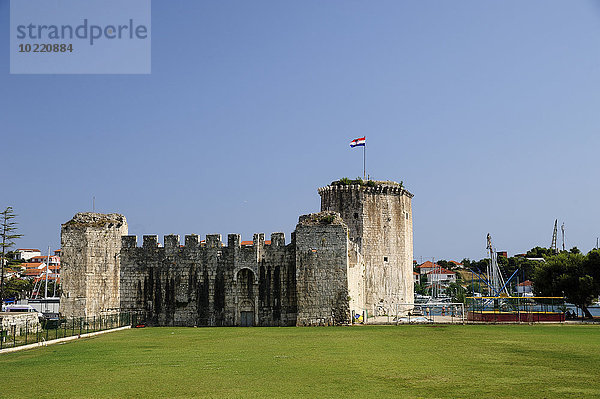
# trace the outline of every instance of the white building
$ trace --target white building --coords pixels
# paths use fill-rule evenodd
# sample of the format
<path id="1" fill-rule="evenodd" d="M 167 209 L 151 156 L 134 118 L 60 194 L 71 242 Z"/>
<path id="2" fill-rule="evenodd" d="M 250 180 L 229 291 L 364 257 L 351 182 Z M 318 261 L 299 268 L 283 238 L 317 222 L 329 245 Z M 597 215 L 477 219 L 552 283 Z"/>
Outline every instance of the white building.
<path id="1" fill-rule="evenodd" d="M 416 267 L 418 268 L 421 275 L 423 275 L 427 274 L 435 269 L 439 269 L 442 267 L 441 266 L 430 261 L 427 261 L 422 264 Z"/>
<path id="2" fill-rule="evenodd" d="M 15 251 L 16 255 L 15 257 L 17 260 L 21 260 L 28 261 L 32 258 L 41 255 L 41 251 L 38 249 L 18 249 Z"/>
<path id="3" fill-rule="evenodd" d="M 448 285 L 448 284 L 456 282 L 456 273 L 447 269 L 440 267 L 427 273 L 427 279 L 428 283 L 439 283 L 443 285 Z"/>
<path id="4" fill-rule="evenodd" d="M 415 284 L 420 284 L 420 274 L 416 272 L 413 272 L 414 285 Z"/>
<path id="5" fill-rule="evenodd" d="M 60 264 L 60 256 L 53 255 L 49 256 L 39 255 L 40 256 L 35 256 L 30 259 L 30 262 L 39 263 L 43 262 L 44 263 L 48 264 L 51 266 L 59 266 Z"/>
<path id="6" fill-rule="evenodd" d="M 533 296 L 532 283 L 530 280 L 527 280 L 523 282 L 518 284 L 516 288 L 518 294 L 524 296 Z"/>

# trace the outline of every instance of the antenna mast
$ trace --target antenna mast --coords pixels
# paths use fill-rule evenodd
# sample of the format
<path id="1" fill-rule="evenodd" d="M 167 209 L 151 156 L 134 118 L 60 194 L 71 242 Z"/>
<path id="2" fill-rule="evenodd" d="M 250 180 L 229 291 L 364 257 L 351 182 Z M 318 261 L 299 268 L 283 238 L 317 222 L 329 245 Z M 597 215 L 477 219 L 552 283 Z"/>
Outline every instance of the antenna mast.
<path id="1" fill-rule="evenodd" d="M 557 242 L 557 220 L 556 218 L 554 225 L 552 240 L 551 246 L 550 248 L 554 254 L 557 254 L 558 253 Z"/>

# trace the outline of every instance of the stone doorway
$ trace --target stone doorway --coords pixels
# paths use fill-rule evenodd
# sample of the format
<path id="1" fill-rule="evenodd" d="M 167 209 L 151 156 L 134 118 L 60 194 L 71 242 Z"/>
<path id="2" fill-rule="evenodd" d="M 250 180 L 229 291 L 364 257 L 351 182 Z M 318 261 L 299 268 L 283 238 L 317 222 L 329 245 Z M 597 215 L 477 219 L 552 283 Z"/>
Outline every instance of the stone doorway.
<path id="1" fill-rule="evenodd" d="M 255 304 L 256 300 L 255 295 L 257 292 L 256 281 L 254 272 L 250 269 L 244 268 L 237 273 L 237 289 L 236 302 L 238 303 L 237 310 L 237 325 L 244 327 L 248 327 L 256 325 L 256 308 Z"/>
<path id="2" fill-rule="evenodd" d="M 244 300 L 239 304 L 238 309 L 239 321 L 238 325 L 244 327 L 250 327 L 255 325 L 255 311 L 253 302 L 249 300 Z"/>
<path id="3" fill-rule="evenodd" d="M 240 326 L 243 327 L 252 327 L 254 324 L 254 313 L 250 311 L 241 311 L 240 314 Z"/>

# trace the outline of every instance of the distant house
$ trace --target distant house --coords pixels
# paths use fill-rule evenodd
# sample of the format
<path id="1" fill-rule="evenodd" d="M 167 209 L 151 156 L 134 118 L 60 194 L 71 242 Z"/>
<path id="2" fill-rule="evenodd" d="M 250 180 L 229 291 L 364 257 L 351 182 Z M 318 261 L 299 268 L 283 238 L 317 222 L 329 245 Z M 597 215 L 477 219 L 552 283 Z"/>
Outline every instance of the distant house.
<path id="1" fill-rule="evenodd" d="M 453 265 L 457 268 L 463 269 L 464 267 L 464 265 L 462 263 L 454 261 L 448 261 L 453 264 L 455 264 Z"/>
<path id="2" fill-rule="evenodd" d="M 52 266 L 60 265 L 60 256 L 53 255 L 48 257 L 48 256 L 39 255 L 31 258 L 29 261 L 38 263 L 41 262 L 48 264 Z"/>
<path id="3" fill-rule="evenodd" d="M 43 271 L 45 271 L 46 264 L 42 262 L 31 262 L 27 263 L 24 263 L 20 266 L 25 268 L 25 269 L 22 274 L 25 277 L 36 277 L 42 274 Z"/>
<path id="4" fill-rule="evenodd" d="M 33 257 L 41 255 L 41 251 L 38 249 L 18 249 L 14 252 L 16 253 L 15 258 L 15 259 L 20 260 L 28 261 Z"/>
<path id="5" fill-rule="evenodd" d="M 427 274 L 427 278 L 429 283 L 439 283 L 445 285 L 456 282 L 456 273 L 450 270 L 443 268 L 439 268 L 433 270 Z"/>
<path id="6" fill-rule="evenodd" d="M 526 280 L 521 283 L 518 284 L 516 288 L 518 294 L 519 294 L 523 296 L 533 296 L 533 286 L 531 281 L 530 280 Z"/>
<path id="7" fill-rule="evenodd" d="M 441 266 L 430 261 L 427 261 L 417 267 L 419 270 L 420 275 L 425 275 L 434 270 L 435 269 L 439 269 L 442 267 Z"/>
<path id="8" fill-rule="evenodd" d="M 22 273 L 23 277 L 36 278 L 42 276 L 45 278 L 46 272 L 46 264 L 42 262 L 43 263 L 29 263 L 21 264 L 25 267 L 25 271 Z M 60 265 L 49 265 L 48 275 L 49 279 L 52 278 L 56 278 L 60 276 Z"/>
<path id="9" fill-rule="evenodd" d="M 414 285 L 415 284 L 420 284 L 420 274 L 416 272 L 413 272 Z"/>

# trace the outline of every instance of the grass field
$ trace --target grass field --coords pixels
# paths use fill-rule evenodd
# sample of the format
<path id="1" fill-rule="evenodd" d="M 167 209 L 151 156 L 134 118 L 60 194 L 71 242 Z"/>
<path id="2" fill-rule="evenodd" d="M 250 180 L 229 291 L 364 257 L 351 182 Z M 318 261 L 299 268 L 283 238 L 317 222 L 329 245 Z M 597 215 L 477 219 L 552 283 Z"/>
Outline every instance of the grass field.
<path id="1" fill-rule="evenodd" d="M 600 327 L 563 325 L 451 325 L 447 326 L 388 326 L 301 328 L 157 328 L 133 329 L 17 353 L 0 355 L 2 373 L 0 396 L 12 398 L 73 397 L 240 397 L 392 397 L 487 398 L 508 397 L 551 398 L 579 398 L 600 397 Z"/>

